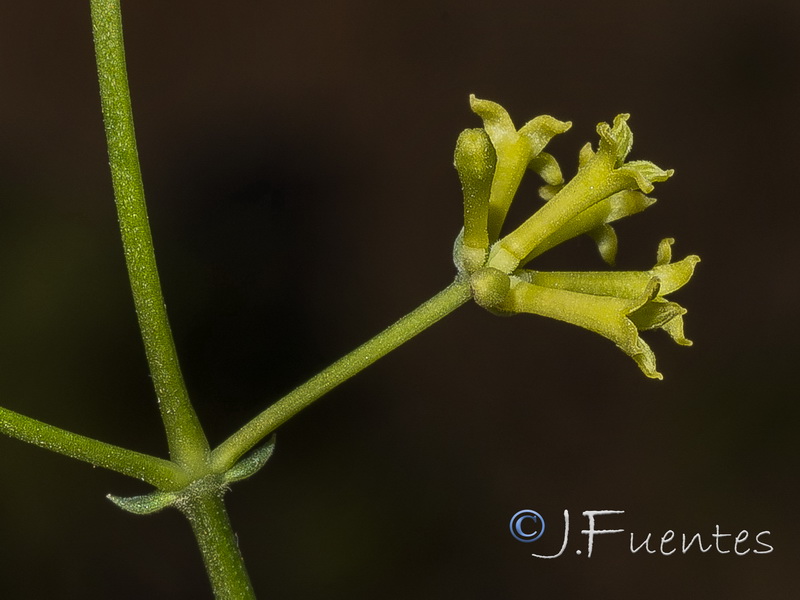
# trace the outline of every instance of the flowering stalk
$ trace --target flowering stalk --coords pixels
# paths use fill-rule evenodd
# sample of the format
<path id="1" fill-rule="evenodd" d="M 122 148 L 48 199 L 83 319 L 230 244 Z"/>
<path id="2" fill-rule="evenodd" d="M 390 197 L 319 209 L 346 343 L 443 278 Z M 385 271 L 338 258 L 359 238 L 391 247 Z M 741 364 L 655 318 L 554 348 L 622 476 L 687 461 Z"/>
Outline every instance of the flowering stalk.
<path id="1" fill-rule="evenodd" d="M 91 11 L 102 106 L 113 186 L 128 273 L 139 325 L 172 459 L 191 471 L 203 462 L 208 451 L 206 438 L 189 398 L 181 372 L 163 298 L 149 223 L 136 142 L 125 58 L 121 14 L 119 0 L 91 0 Z"/>
<path id="2" fill-rule="evenodd" d="M 670 238 L 660 242 L 655 267 L 646 271 L 608 272 L 541 272 L 525 267 L 540 254 L 575 236 L 588 233 L 596 242 L 604 261 L 613 266 L 618 242 L 611 223 L 652 206 L 652 185 L 673 175 L 646 161 L 626 161 L 633 142 L 625 113 L 597 127 L 600 139 L 596 153 L 588 144 L 580 151 L 578 173 L 566 184 L 557 160 L 543 150 L 553 137 L 568 130 L 572 124 L 547 116 L 536 117 L 518 130 L 500 104 L 471 97 L 472 110 L 483 120 L 483 128 L 465 130 L 457 140 L 455 160 L 464 195 L 464 227 L 454 246 L 454 258 L 458 271 L 454 283 L 259 414 L 211 452 L 183 381 L 161 291 L 139 167 L 124 56 L 119 0 L 90 0 L 103 113 L 113 182 L 125 255 L 139 323 L 169 445 L 170 461 L 153 457 L 87 438 L 0 408 L 0 433 L 149 482 L 158 489 L 150 494 L 128 498 L 108 496 L 117 506 L 135 514 L 147 514 L 173 506 L 190 520 L 217 598 L 255 598 L 222 498 L 229 485 L 256 473 L 272 455 L 274 439 L 249 453 L 267 435 L 317 399 L 472 299 L 490 311 L 507 314 L 532 313 L 576 324 L 606 337 L 633 358 L 647 377 L 660 378 L 652 350 L 639 336 L 640 331 L 663 328 L 677 344 L 690 345 L 683 332 L 684 308 L 665 297 L 689 282 L 699 258 L 693 255 L 672 263 Z M 512 232 L 502 235 L 504 224 L 522 178 L 530 169 L 545 181 L 539 192 L 545 204 Z"/>
<path id="3" fill-rule="evenodd" d="M 91 12 L 102 107 L 113 184 L 126 262 L 138 320 L 168 442 L 171 460 L 194 479 L 179 492 L 157 491 L 141 500 L 147 509 L 156 510 L 180 499 L 187 499 L 182 510 L 191 523 L 217 598 L 255 598 L 253 590 L 222 502 L 223 483 L 208 473 L 207 461 L 209 448 L 206 437 L 189 398 L 181 372 L 162 294 L 148 218 L 136 143 L 125 59 L 120 6 L 119 0 L 91 0 Z M 117 500 L 118 505 L 129 510 L 139 507 L 136 498 L 127 503 Z"/>

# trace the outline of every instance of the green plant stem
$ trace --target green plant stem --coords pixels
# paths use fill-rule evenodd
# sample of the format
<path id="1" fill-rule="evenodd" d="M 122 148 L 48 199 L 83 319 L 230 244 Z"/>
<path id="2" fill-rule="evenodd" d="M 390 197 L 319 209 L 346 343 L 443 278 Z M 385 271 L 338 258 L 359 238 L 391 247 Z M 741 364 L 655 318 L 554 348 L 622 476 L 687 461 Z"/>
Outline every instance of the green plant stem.
<path id="1" fill-rule="evenodd" d="M 99 441 L 49 425 L 7 409 L 0 407 L 0 432 L 10 436 L 46 449 L 145 481 L 163 490 L 177 490 L 188 481 L 186 473 L 175 463 Z"/>
<path id="2" fill-rule="evenodd" d="M 216 495 L 196 497 L 181 509 L 190 522 L 201 551 L 206 569 L 210 579 L 216 600 L 243 600 L 256 599 L 233 531 L 222 498 Z"/>
<path id="3" fill-rule="evenodd" d="M 123 35 L 119 0 L 91 0 L 91 12 L 101 98 L 112 178 L 126 262 L 138 320 L 166 434 L 172 460 L 196 478 L 207 472 L 208 442 L 189 399 L 180 368 L 161 289 L 147 213 L 134 129 L 124 50 Z M 189 519 L 201 550 L 216 599 L 251 599 L 254 595 L 221 498 L 203 496 L 192 500 L 183 510 Z"/>
<path id="4" fill-rule="evenodd" d="M 282 424 L 329 391 L 423 331 L 470 299 L 470 289 L 468 280 L 460 278 L 445 289 L 367 342 L 357 348 L 266 409 L 232 435 L 211 453 L 211 469 L 215 472 L 222 472 L 228 469 L 245 453 Z"/>
<path id="5" fill-rule="evenodd" d="M 190 402 L 180 368 L 162 294 L 147 213 L 134 129 L 125 58 L 120 6 L 119 0 L 91 0 L 91 12 L 100 90 L 112 179 L 126 262 L 139 324 L 166 434 L 171 458 L 180 465 L 193 469 L 205 462 L 209 447 L 200 423 Z"/>

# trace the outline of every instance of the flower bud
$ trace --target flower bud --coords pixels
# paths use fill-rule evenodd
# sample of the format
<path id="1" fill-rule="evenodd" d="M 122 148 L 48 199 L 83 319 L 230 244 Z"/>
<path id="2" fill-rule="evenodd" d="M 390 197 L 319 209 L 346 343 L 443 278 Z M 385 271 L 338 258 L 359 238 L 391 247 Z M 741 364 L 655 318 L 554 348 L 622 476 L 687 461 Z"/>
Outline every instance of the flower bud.
<path id="1" fill-rule="evenodd" d="M 467 270 L 473 270 L 483 264 L 489 246 L 488 221 L 490 194 L 496 163 L 496 154 L 488 135 L 483 129 L 467 129 L 460 134 L 456 144 L 454 162 L 462 187 L 464 202 L 464 229 L 462 237 L 462 244 L 469 249 L 472 255 L 481 257 L 477 264 L 467 266 Z"/>

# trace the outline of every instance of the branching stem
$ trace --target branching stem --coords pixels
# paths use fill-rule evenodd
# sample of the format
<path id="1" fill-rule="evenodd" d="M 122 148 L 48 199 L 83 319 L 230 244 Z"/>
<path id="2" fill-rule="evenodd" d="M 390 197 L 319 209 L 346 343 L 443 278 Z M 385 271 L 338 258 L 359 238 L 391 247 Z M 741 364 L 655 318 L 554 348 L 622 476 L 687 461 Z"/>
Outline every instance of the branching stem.
<path id="1" fill-rule="evenodd" d="M 216 472 L 222 472 L 228 469 L 245 453 L 282 424 L 338 385 L 406 342 L 466 302 L 470 297 L 469 281 L 460 278 L 413 311 L 327 368 L 262 412 L 232 435 L 211 453 L 211 469 Z"/>
<path id="2" fill-rule="evenodd" d="M 0 407 L 0 432 L 15 438 L 61 454 L 127 475 L 147 482 L 163 490 L 177 490 L 188 482 L 187 474 L 175 463 L 126 449 L 77 434 L 49 425 L 7 409 Z"/>
<path id="3" fill-rule="evenodd" d="M 124 50 L 120 0 L 91 0 L 92 21 L 103 114 L 113 186 L 125 257 L 138 320 L 168 442 L 171 461 L 150 457 L 62 430 L 0 408 L 0 431 L 51 450 L 148 481 L 162 490 L 179 492 L 177 505 L 190 522 L 202 554 L 216 599 L 255 599 L 254 593 L 221 497 L 225 486 L 194 494 L 184 493 L 208 478 L 222 477 L 241 457 L 277 427 L 335 387 L 407 341 L 466 302 L 471 294 L 469 283 L 463 276 L 425 303 L 258 415 L 212 453 L 187 393 L 170 328 L 157 269 L 138 158 Z"/>
<path id="4" fill-rule="evenodd" d="M 135 136 L 125 57 L 119 0 L 91 0 L 91 12 L 101 98 L 112 179 L 125 257 L 138 320 L 166 434 L 171 460 L 197 479 L 207 471 L 209 447 L 198 418 L 190 402 L 180 368 L 163 298 L 148 219 Z M 216 598 L 249 600 L 255 597 L 221 498 L 216 495 L 201 495 L 182 508 L 191 524 L 202 553 Z"/>
<path id="5" fill-rule="evenodd" d="M 172 460 L 191 470 L 204 463 L 208 450 L 206 438 L 189 399 L 180 368 L 162 294 L 149 224 L 135 136 L 124 49 L 120 5 L 119 0 L 91 0 L 91 11 L 102 106 L 113 185 L 126 262 L 138 320 L 166 434 Z"/>

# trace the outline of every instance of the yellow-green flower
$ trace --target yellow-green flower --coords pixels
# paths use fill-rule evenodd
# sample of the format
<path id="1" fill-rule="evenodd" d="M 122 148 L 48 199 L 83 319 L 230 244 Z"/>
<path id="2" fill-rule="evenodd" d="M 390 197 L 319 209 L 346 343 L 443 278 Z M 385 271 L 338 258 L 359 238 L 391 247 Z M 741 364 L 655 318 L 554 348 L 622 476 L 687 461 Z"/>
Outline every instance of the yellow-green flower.
<path id="1" fill-rule="evenodd" d="M 549 185 L 559 185 L 564 181 L 555 158 L 542 151 L 551 138 L 570 129 L 571 124 L 546 115 L 537 117 L 517 130 L 507 112 L 500 105 L 490 101 L 478 99 L 473 95 L 470 99 L 471 109 L 483 119 L 484 129 L 467 129 L 458 138 L 454 160 L 462 185 L 464 196 L 465 229 L 456 246 L 456 262 L 470 272 L 484 265 L 490 245 L 497 242 L 501 229 L 523 176 L 529 168 L 540 174 Z M 459 263 L 463 257 L 465 264 Z"/>
<path id="2" fill-rule="evenodd" d="M 665 296 L 686 284 L 692 276 L 700 257 L 691 255 L 678 262 L 670 263 L 672 239 L 665 239 L 660 243 L 656 265 L 650 271 L 602 272 L 557 272 L 519 271 L 509 278 L 508 291 L 503 300 L 493 306 L 497 310 L 513 313 L 527 312 L 557 319 L 578 325 L 608 338 L 633 359 L 648 377 L 662 379 L 662 375 L 657 372 L 655 356 L 651 349 L 639 336 L 639 331 L 659 328 L 665 330 L 677 344 L 691 345 L 691 341 L 684 336 L 683 319 L 686 310 L 678 304 L 667 300 Z"/>
<path id="3" fill-rule="evenodd" d="M 614 204 L 612 198 L 621 192 L 637 190 L 646 194 L 652 191 L 654 182 L 664 181 L 674 174 L 672 170 L 664 171 L 652 163 L 645 161 L 623 162 L 631 150 L 633 137 L 627 122 L 629 115 L 623 114 L 615 117 L 613 127 L 601 122 L 597 128 L 600 138 L 599 148 L 595 154 L 588 145 L 582 151 L 578 173 L 541 208 L 515 230 L 500 240 L 492 249 L 487 265 L 509 273 L 539 254 L 538 250 L 543 246 L 550 247 L 553 236 L 566 239 L 593 230 L 609 221 L 638 212 L 653 202 L 644 198 L 639 202 L 618 204 L 616 211 L 609 207 L 600 211 L 595 205 L 604 202 Z M 613 218 L 608 218 L 612 212 L 616 212 Z"/>
<path id="4" fill-rule="evenodd" d="M 588 143 L 580 151 L 577 175 L 565 184 L 557 160 L 542 150 L 552 137 L 567 130 L 571 125 L 548 116 L 538 117 L 517 130 L 506 111 L 495 103 L 470 97 L 471 108 L 483 120 L 484 128 L 465 130 L 457 141 L 455 161 L 464 194 L 464 228 L 456 241 L 453 257 L 460 272 L 469 276 L 474 299 L 483 307 L 499 313 L 533 313 L 573 323 L 609 338 L 634 359 L 647 376 L 660 379 L 653 353 L 638 332 L 661 327 L 679 344 L 690 345 L 683 333 L 684 308 L 664 297 L 689 282 L 699 258 L 695 255 L 671 264 L 671 238 L 661 241 L 656 265 L 647 272 L 571 272 L 548 273 L 521 268 L 545 251 L 575 236 L 586 233 L 595 239 L 603 259 L 613 266 L 617 250 L 617 237 L 609 223 L 644 210 L 656 201 L 644 195 L 653 191 L 654 183 L 666 180 L 674 173 L 646 161 L 626 161 L 634 140 L 626 114 L 617 115 L 612 124 L 600 123 L 597 128 L 600 139 L 596 153 Z M 546 184 L 539 190 L 545 204 L 513 231 L 504 236 L 501 230 L 524 173 L 529 169 L 539 174 Z"/>

